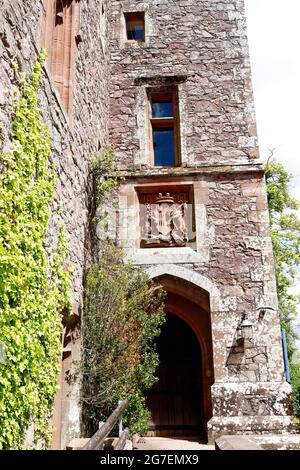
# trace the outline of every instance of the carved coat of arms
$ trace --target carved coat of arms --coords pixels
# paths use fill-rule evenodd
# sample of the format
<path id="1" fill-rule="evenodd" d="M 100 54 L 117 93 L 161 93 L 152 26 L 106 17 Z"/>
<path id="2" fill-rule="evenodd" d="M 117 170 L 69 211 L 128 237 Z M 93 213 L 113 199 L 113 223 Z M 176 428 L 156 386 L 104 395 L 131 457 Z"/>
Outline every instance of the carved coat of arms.
<path id="1" fill-rule="evenodd" d="M 158 247 L 185 246 L 188 240 L 188 229 L 187 224 L 188 212 L 188 194 L 184 193 L 180 194 L 160 193 L 158 195 L 152 194 L 146 194 L 141 196 L 140 204 L 141 220 L 141 247 Z"/>

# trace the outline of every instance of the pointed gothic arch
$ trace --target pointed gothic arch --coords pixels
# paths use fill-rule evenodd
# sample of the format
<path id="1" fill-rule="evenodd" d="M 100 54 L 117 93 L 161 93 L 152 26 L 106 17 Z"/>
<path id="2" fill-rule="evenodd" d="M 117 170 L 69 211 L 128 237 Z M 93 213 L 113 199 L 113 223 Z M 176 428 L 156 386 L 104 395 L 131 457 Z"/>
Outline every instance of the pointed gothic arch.
<path id="1" fill-rule="evenodd" d="M 152 266 L 146 270 L 151 278 L 157 278 L 164 275 L 168 275 L 173 277 L 187 281 L 192 284 L 193 284 L 209 294 L 210 302 L 210 311 L 216 311 L 220 310 L 220 306 L 221 296 L 219 290 L 215 285 L 210 279 L 195 271 L 190 270 L 184 267 L 172 264 L 161 264 L 159 265 Z"/>

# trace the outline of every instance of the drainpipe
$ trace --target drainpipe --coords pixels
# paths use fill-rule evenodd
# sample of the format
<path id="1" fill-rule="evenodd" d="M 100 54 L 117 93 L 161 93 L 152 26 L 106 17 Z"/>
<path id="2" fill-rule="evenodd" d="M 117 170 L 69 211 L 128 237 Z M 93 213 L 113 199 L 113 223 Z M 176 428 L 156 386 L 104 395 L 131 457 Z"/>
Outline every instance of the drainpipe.
<path id="1" fill-rule="evenodd" d="M 285 329 L 282 328 L 281 331 L 282 343 L 284 359 L 284 363 L 286 380 L 289 384 L 291 382 L 290 377 L 289 363 L 288 360 L 287 345 L 286 334 Z"/>

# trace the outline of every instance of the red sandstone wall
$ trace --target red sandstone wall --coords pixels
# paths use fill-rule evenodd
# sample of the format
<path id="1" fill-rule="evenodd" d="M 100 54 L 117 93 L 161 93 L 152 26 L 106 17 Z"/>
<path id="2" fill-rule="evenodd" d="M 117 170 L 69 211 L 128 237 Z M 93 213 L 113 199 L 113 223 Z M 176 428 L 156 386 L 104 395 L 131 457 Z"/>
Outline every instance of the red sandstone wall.
<path id="1" fill-rule="evenodd" d="M 184 163 L 189 166 L 206 163 L 223 163 L 248 161 L 258 157 L 246 31 L 243 4 L 240 0 L 211 1 L 201 0 L 166 0 L 158 2 L 145 1 L 112 1 L 109 32 L 110 36 L 112 73 L 111 92 L 110 137 L 119 157 L 120 165 L 128 168 L 145 162 L 143 144 L 143 115 L 145 111 L 145 97 L 142 92 L 153 83 L 157 84 L 165 77 L 180 78 L 181 83 L 179 93 L 181 117 L 182 149 Z M 145 10 L 146 36 L 145 43 L 132 44 L 125 41 L 124 20 L 124 12 Z"/>
<path id="2" fill-rule="evenodd" d="M 73 116 L 68 116 L 47 64 L 38 94 L 43 118 L 51 133 L 52 155 L 58 177 L 56 185 L 56 191 L 49 230 L 49 244 L 55 247 L 59 226 L 63 223 L 67 231 L 70 249 L 68 263 L 73 267 L 72 286 L 72 298 L 74 313 L 80 315 L 83 289 L 82 283 L 84 267 L 91 257 L 91 247 L 89 218 L 90 204 L 89 160 L 97 150 L 107 144 L 108 132 L 107 128 L 108 100 L 107 81 L 109 77 L 108 55 L 105 43 L 105 33 L 108 4 L 106 0 L 95 0 L 91 3 L 86 0 L 80 0 L 80 19 L 79 32 L 81 41 L 75 54 L 74 73 L 72 86 L 73 90 Z M 9 150 L 10 142 L 9 136 L 13 106 L 13 95 L 17 85 L 11 65 L 13 61 L 19 64 L 20 71 L 29 74 L 36 59 L 40 44 L 42 18 L 45 14 L 46 1 L 38 0 L 17 0 L 9 1 L 3 0 L 0 6 L 0 108 L 2 127 L 1 131 L 4 142 L 4 150 Z M 79 410 L 77 406 L 78 390 L 69 388 L 63 381 L 63 400 L 61 409 L 57 408 L 62 417 L 62 447 L 72 438 L 79 434 Z M 79 345 L 73 336 L 72 353 L 63 363 L 63 376 L 70 369 L 72 358 L 79 356 Z M 101 14 L 103 3 L 105 18 Z M 56 423 L 59 427 L 60 417 Z M 57 436 L 56 443 L 61 439 Z"/>

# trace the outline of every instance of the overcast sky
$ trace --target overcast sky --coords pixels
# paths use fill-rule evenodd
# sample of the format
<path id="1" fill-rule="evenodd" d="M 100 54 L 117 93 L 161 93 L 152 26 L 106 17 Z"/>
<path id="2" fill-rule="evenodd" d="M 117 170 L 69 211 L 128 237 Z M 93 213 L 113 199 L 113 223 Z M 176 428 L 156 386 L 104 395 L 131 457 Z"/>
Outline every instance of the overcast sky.
<path id="1" fill-rule="evenodd" d="M 285 165 L 287 169 L 296 176 L 290 188 L 294 195 L 300 200 L 300 121 L 299 117 L 300 103 L 300 0 L 245 0 L 254 93 L 261 159 L 265 160 L 269 156 L 268 148 L 277 148 L 275 154 L 277 159 Z M 300 288 L 300 282 L 294 289 L 299 292 Z"/>
<path id="2" fill-rule="evenodd" d="M 261 157 L 265 159 L 268 154 L 268 148 L 278 147 L 276 151 L 276 157 L 288 167 L 296 176 L 296 180 L 293 186 L 295 194 L 300 198 L 300 146 L 299 142 L 300 130 L 300 121 L 299 117 L 300 103 L 300 0 L 245 0 L 252 71 L 259 139 Z"/>

